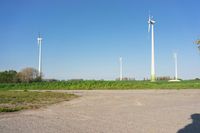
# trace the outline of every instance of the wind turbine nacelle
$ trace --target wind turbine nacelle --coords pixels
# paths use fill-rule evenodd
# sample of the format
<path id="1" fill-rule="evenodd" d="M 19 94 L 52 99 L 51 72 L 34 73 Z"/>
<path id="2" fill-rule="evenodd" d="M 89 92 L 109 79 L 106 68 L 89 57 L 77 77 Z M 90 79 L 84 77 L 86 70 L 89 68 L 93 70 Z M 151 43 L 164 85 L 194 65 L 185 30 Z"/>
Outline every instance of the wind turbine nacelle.
<path id="1" fill-rule="evenodd" d="M 37 38 L 38 44 L 41 44 L 42 38 Z"/>
<path id="2" fill-rule="evenodd" d="M 38 41 L 42 41 L 42 38 L 37 38 Z"/>
<path id="3" fill-rule="evenodd" d="M 151 27 L 150 26 L 156 23 L 155 22 L 155 21 L 149 18 L 148 23 L 149 24 L 148 27 L 148 32 L 150 32 Z"/>
<path id="4" fill-rule="evenodd" d="M 149 24 L 155 24 L 155 21 L 153 20 L 148 21 Z"/>

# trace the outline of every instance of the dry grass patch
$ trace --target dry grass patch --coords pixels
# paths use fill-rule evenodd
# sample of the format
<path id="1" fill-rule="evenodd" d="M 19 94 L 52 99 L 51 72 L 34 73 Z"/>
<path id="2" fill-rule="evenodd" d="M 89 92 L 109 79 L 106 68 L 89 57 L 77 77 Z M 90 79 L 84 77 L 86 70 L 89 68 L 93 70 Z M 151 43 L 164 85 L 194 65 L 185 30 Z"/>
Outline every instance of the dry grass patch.
<path id="1" fill-rule="evenodd" d="M 67 101 L 77 97 L 76 95 L 72 94 L 63 93 L 53 92 L 38 92 L 20 91 L 0 91 L 0 112 L 11 112 L 18 111 L 24 109 L 34 109 L 51 104 L 58 103 L 58 102 Z"/>

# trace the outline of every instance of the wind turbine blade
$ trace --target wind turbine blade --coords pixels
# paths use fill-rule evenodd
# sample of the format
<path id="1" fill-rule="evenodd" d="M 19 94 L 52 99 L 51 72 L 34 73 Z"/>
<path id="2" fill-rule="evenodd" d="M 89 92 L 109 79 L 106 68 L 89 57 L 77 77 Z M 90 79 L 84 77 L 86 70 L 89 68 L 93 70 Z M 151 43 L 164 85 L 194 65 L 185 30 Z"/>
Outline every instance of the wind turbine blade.
<path id="1" fill-rule="evenodd" d="M 37 40 L 38 46 L 40 42 L 38 37 Z"/>
<path id="2" fill-rule="evenodd" d="M 150 32 L 150 24 L 149 22 L 148 28 L 148 32 Z"/>
<path id="3" fill-rule="evenodd" d="M 148 25 L 149 23 L 148 28 L 148 32 L 150 32 L 150 27 L 151 19 L 149 14 Z"/>

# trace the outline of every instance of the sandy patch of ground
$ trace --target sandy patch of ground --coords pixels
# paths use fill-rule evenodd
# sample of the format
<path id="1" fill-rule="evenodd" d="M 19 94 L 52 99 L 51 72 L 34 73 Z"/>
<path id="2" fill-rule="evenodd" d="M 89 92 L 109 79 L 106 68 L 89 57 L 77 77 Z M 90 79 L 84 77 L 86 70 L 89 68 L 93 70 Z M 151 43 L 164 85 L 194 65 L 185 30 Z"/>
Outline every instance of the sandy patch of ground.
<path id="1" fill-rule="evenodd" d="M 73 91 L 59 90 L 80 95 L 82 96 L 71 101 L 64 102 L 35 110 L 28 110 L 12 113 L 4 113 L 0 114 L 0 132 L 3 133 L 41 133 L 65 133 L 63 132 L 72 133 L 128 133 L 126 132 L 134 133 L 174 133 L 192 123 L 191 115 L 200 113 L 200 90 L 97 90 Z"/>

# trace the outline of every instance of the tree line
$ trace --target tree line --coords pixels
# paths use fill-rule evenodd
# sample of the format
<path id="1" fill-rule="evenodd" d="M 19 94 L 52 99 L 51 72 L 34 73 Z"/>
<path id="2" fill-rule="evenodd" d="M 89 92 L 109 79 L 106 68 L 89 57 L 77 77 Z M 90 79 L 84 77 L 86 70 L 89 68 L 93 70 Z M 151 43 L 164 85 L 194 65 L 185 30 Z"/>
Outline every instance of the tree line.
<path id="1" fill-rule="evenodd" d="M 24 82 L 28 83 L 33 82 L 38 82 L 42 81 L 42 77 L 39 74 L 38 70 L 37 70 L 33 68 L 27 67 L 29 68 L 25 68 L 18 72 L 14 70 L 12 70 L 4 71 L 0 72 L 0 83 L 20 83 Z"/>

